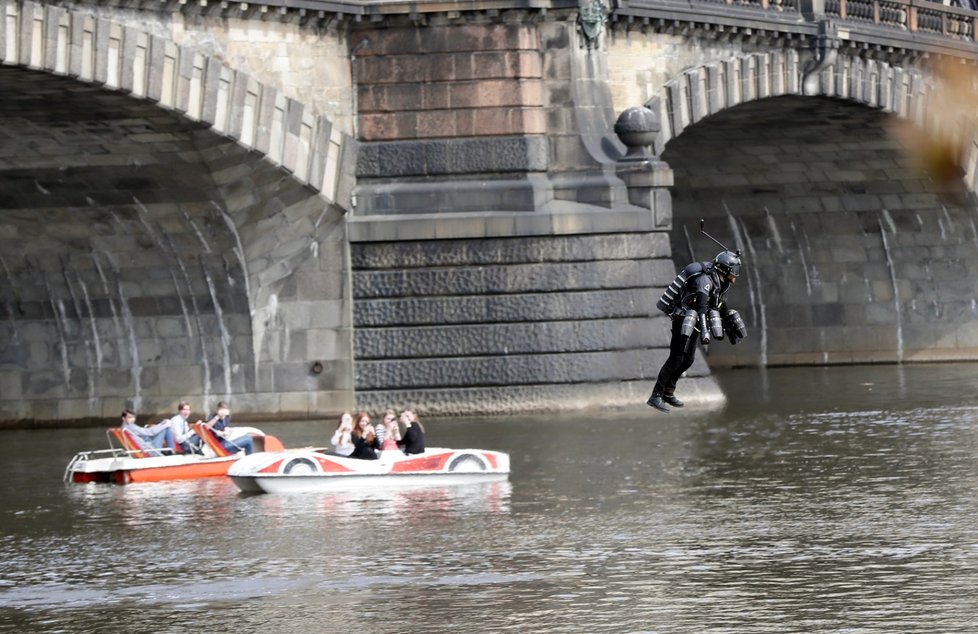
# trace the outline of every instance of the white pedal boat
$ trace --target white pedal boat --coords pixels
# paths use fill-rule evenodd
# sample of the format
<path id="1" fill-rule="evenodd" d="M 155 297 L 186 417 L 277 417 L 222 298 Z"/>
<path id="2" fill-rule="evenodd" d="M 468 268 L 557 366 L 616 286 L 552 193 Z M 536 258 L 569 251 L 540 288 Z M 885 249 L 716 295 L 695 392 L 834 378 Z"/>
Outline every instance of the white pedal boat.
<path id="1" fill-rule="evenodd" d="M 347 490 L 370 490 L 378 486 L 403 488 L 434 485 L 441 486 L 503 481 L 507 480 L 510 468 L 509 454 L 477 449 L 428 448 L 423 454 L 404 455 L 401 451 L 384 451 L 378 460 L 367 460 L 345 457 L 324 449 L 309 448 L 249 455 L 239 460 L 230 467 L 227 474 L 244 493 L 270 493 Z"/>

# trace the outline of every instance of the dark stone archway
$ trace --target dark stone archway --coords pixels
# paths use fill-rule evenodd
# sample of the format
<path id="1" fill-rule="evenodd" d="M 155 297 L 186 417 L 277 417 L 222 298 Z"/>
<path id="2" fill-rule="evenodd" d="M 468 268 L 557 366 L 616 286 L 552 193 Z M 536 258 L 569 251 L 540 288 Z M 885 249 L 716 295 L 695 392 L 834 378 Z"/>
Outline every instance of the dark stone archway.
<path id="1" fill-rule="evenodd" d="M 206 127 L 147 102 L 71 79 L 13 67 L 0 67 L 0 340 L 0 420 L 42 420 L 116 417 L 123 406 L 134 406 L 147 415 L 167 413 L 179 399 L 190 398 L 198 410 L 228 397 L 241 413 L 304 415 L 322 409 L 339 409 L 352 403 L 349 302 L 344 300 L 347 256 L 343 213 L 283 170 Z M 325 372 L 309 372 L 313 361 L 323 361 Z"/>
<path id="2" fill-rule="evenodd" d="M 673 256 L 678 268 L 690 259 L 710 259 L 719 248 L 698 233 L 699 219 L 706 218 L 708 230 L 730 246 L 744 250 L 746 268 L 731 301 L 744 313 L 751 330 L 751 338 L 734 348 L 724 344 L 712 348 L 709 356 L 710 366 L 812 364 L 970 359 L 978 357 L 978 308 L 974 301 L 978 276 L 978 239 L 975 206 L 911 167 L 913 162 L 887 130 L 887 113 L 858 104 L 821 97 L 785 96 L 748 103 L 720 112 L 691 126 L 669 143 L 662 157 L 675 170 Z"/>

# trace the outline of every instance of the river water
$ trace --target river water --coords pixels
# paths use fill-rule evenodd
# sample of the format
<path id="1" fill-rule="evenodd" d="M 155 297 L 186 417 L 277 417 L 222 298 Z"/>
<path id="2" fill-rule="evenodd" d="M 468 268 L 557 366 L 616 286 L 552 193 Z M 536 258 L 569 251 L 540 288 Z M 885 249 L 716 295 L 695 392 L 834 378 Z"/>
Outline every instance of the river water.
<path id="1" fill-rule="evenodd" d="M 734 371 L 718 375 L 731 400 L 723 412 L 658 414 L 644 407 L 589 415 L 427 422 L 428 445 L 487 448 L 510 452 L 513 472 L 507 484 L 350 495 L 242 496 L 228 479 L 124 486 L 62 484 L 62 471 L 74 452 L 105 445 L 104 429 L 0 431 L 0 632 L 172 632 L 209 631 L 314 633 L 591 632 L 719 633 L 724 632 L 978 632 L 978 396 L 971 364 Z M 333 423 L 261 424 L 290 446 L 325 442 Z"/>

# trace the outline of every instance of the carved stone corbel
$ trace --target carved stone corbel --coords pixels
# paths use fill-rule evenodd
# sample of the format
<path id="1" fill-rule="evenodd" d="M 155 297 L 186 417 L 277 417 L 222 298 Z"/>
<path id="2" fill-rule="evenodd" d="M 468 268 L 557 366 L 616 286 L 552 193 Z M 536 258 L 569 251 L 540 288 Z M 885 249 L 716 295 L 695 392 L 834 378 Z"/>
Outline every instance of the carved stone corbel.
<path id="1" fill-rule="evenodd" d="M 810 96 L 818 94 L 819 80 L 819 73 L 834 64 L 837 58 L 838 50 L 841 42 L 838 35 L 838 30 L 835 24 L 828 20 L 821 20 L 818 24 L 818 33 L 813 44 L 813 59 L 808 62 L 802 72 L 802 86 L 803 94 Z"/>

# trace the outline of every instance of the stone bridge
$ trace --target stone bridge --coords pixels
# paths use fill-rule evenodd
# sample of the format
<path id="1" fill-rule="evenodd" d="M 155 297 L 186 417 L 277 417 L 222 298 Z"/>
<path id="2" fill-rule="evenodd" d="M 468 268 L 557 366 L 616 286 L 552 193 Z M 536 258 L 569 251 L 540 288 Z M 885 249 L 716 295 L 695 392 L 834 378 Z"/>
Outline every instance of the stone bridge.
<path id="1" fill-rule="evenodd" d="M 429 415 L 545 411 L 643 402 L 665 353 L 668 323 L 653 309 L 656 298 L 686 260 L 710 258 L 717 247 L 697 234 L 699 217 L 720 240 L 744 251 L 747 265 L 733 301 L 747 318 L 752 336 L 736 348 L 716 343 L 690 372 L 683 395 L 707 405 L 723 399 L 707 367 L 971 359 L 978 355 L 976 207 L 975 12 L 918 0 L 595 1 L 349 2 L 39 2 L 0 0 L 0 378 L 0 421 L 114 418 L 125 405 L 156 416 L 188 397 L 199 410 L 227 398 L 240 414 L 262 417 L 328 416 L 342 409 L 415 406 Z M 612 131 L 619 112 L 645 104 L 661 123 L 650 152 L 625 148 Z"/>

